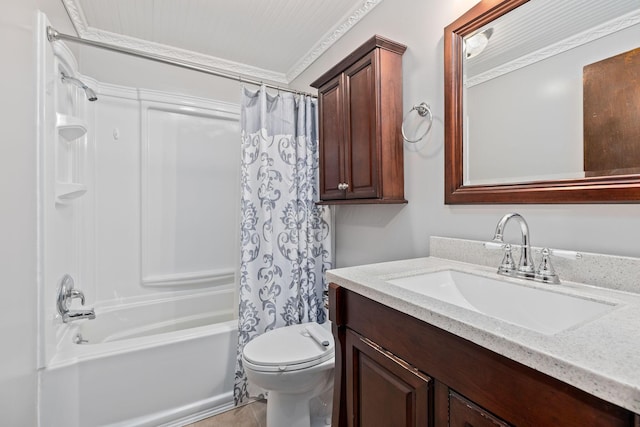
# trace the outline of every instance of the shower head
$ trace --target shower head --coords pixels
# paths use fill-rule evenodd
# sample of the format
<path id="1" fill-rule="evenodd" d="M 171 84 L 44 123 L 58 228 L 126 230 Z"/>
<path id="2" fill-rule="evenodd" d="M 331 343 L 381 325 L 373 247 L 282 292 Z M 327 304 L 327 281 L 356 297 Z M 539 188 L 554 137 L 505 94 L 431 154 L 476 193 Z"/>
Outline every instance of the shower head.
<path id="1" fill-rule="evenodd" d="M 97 96 L 94 91 L 90 88 L 86 86 L 83 88 L 85 91 L 85 93 L 89 101 L 95 101 L 97 100 Z"/>
<path id="2" fill-rule="evenodd" d="M 61 72 L 61 78 L 63 82 L 67 81 L 71 83 L 84 90 L 88 100 L 91 101 L 96 101 L 97 97 L 96 93 L 84 83 L 78 79 L 67 75 L 63 72 Z"/>

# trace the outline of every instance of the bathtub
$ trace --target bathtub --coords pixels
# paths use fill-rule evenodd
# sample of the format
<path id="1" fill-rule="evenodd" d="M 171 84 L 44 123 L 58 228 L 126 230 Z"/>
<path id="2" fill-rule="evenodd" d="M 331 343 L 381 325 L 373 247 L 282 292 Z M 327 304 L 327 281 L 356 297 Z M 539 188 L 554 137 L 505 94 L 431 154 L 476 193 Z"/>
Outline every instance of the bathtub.
<path id="1" fill-rule="evenodd" d="M 220 290 L 131 302 L 126 304 L 96 306 L 96 319 L 74 322 L 63 327 L 55 357 L 39 374 L 40 410 L 39 425 L 43 427 L 64 425 L 73 427 L 110 426 L 182 426 L 233 407 L 233 386 L 237 341 L 237 322 L 234 318 L 234 291 L 230 288 Z"/>

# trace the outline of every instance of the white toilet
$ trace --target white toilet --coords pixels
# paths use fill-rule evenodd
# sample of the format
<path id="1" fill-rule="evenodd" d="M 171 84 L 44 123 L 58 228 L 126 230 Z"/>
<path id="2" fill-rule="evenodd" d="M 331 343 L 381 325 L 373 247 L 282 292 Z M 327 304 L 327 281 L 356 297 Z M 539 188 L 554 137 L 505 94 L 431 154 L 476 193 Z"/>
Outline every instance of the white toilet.
<path id="1" fill-rule="evenodd" d="M 316 427 L 330 425 L 331 419 L 333 381 L 335 354 L 333 337 L 330 331 L 330 321 L 322 325 L 312 322 L 275 329 L 257 337 L 245 345 L 242 358 L 244 367 L 248 380 L 254 384 L 268 391 L 267 408 L 267 427 Z"/>

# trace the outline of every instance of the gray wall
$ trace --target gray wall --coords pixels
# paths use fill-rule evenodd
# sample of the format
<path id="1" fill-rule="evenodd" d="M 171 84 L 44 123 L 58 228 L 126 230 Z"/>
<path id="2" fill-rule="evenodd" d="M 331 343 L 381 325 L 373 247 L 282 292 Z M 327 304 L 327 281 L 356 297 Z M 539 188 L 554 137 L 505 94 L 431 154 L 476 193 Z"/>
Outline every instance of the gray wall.
<path id="1" fill-rule="evenodd" d="M 421 144 L 405 145 L 405 194 L 410 203 L 405 206 L 341 206 L 336 208 L 336 253 L 338 266 L 345 266 L 428 255 L 428 237 L 434 235 L 475 239 L 491 239 L 496 222 L 504 213 L 515 211 L 524 215 L 530 225 L 533 245 L 640 257 L 640 205 L 524 205 L 444 206 L 443 102 L 443 28 L 475 4 L 475 0 L 385 0 L 333 46 L 306 71 L 293 82 L 293 86 L 301 90 L 309 90 L 308 84 L 375 33 L 405 44 L 409 47 L 403 57 L 404 77 L 404 112 L 408 111 L 414 104 L 425 101 L 432 106 L 436 120 L 430 135 Z"/>
<path id="2" fill-rule="evenodd" d="M 34 36 L 37 10 L 41 8 L 49 17 L 50 21 L 62 31 L 73 32 L 72 28 L 60 1 L 50 0 L 5 0 L 0 18 L 0 50 L 4 55 L 0 77 L 0 92 L 3 96 L 0 102 L 0 114 L 2 126 L 2 136 L 0 142 L 0 194 L 2 198 L 0 213 L 0 262 L 2 301 L 0 312 L 0 340 L 2 347 L 0 354 L 0 426 L 36 426 L 36 406 L 37 384 L 36 375 L 37 287 L 36 208 L 36 73 Z"/>

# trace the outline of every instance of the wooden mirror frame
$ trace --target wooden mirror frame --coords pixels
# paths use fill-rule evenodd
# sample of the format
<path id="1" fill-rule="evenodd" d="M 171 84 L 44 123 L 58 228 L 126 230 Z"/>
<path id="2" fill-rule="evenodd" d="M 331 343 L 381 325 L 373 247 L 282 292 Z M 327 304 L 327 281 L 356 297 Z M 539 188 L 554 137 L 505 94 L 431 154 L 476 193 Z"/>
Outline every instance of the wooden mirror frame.
<path id="1" fill-rule="evenodd" d="M 463 38 L 530 0 L 483 0 L 451 24 L 445 28 L 444 39 L 445 115 L 445 204 L 512 204 L 589 203 L 627 203 L 640 201 L 640 175 L 625 175 L 592 177 L 579 179 L 540 181 L 511 184 L 487 185 L 464 185 L 463 176 L 463 63 L 462 56 Z"/>

